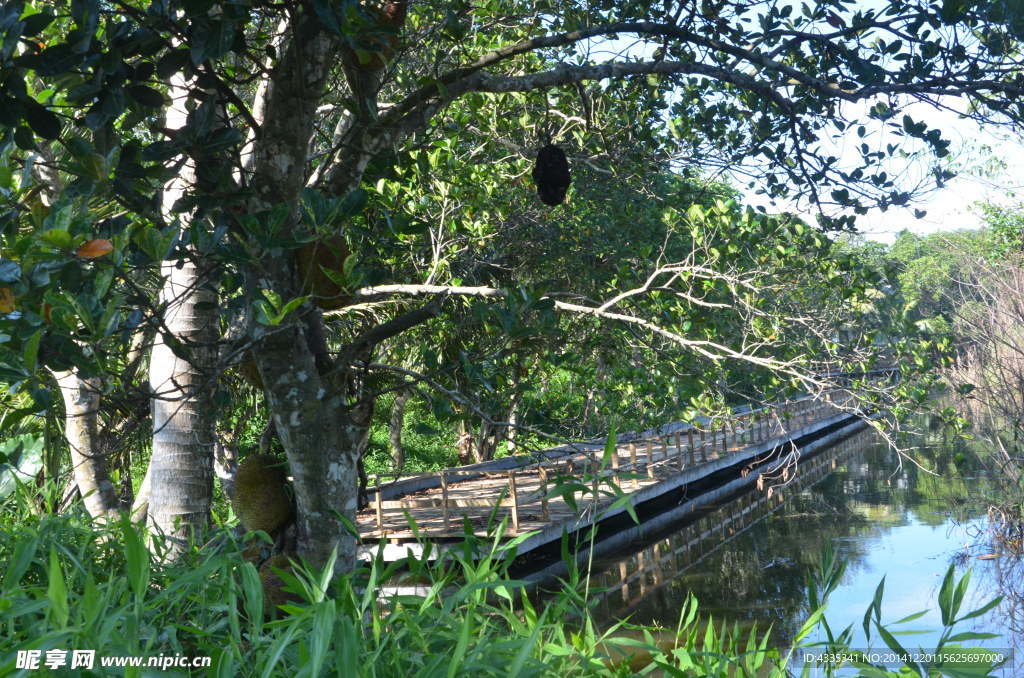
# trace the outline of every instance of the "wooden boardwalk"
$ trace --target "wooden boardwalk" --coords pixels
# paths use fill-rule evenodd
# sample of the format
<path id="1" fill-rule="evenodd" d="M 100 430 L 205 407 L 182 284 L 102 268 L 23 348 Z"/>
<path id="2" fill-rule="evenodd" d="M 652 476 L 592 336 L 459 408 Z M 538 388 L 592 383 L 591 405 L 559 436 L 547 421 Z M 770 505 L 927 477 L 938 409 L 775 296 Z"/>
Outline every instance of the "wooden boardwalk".
<path id="1" fill-rule="evenodd" d="M 406 476 L 390 481 L 387 476 L 377 478 L 369 507 L 358 515 L 357 523 L 366 556 L 377 550 L 383 540 L 385 560 L 405 557 L 409 551 L 421 555 L 430 545 L 461 541 L 468 528 L 477 536 L 487 537 L 498 522 L 508 521 L 502 538 L 507 540 L 529 534 L 516 548 L 520 554 L 561 538 L 563 532 L 573 533 L 589 527 L 597 515 L 601 521 L 626 511 L 618 497 L 628 494 L 628 503 L 636 506 L 716 473 L 739 477 L 766 463 L 768 472 L 787 473 L 779 454 L 789 443 L 854 417 L 852 396 L 842 391 L 794 400 L 736 414 L 726 420 L 702 423 L 703 428 L 682 424 L 669 425 L 659 431 L 620 437 L 614 452 L 604 460 L 605 445 L 598 443 L 548 450 L 532 458 L 515 457 L 428 474 Z"/>
<path id="2" fill-rule="evenodd" d="M 693 514 L 670 534 L 602 566 L 603 572 L 592 577 L 591 586 L 603 619 L 625 618 L 633 613 L 645 598 L 659 595 L 663 587 L 675 580 L 679 573 L 713 553 L 720 547 L 782 507 L 785 497 L 795 496 L 801 490 L 811 486 L 835 471 L 838 466 L 862 451 L 866 445 L 879 439 L 872 429 L 862 429 L 799 466 L 793 484 L 784 491 L 772 495 L 752 489 L 730 501 L 698 514 Z M 765 564 L 765 569 L 773 566 L 773 561 Z"/>

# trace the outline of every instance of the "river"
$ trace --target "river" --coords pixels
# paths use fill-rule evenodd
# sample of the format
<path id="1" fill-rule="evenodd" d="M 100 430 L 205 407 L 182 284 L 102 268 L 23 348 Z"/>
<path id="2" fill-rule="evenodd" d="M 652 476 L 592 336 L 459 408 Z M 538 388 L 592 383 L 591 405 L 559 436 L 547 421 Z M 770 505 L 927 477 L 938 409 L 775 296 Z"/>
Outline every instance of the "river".
<path id="1" fill-rule="evenodd" d="M 959 624 L 956 630 L 995 633 L 997 638 L 968 642 L 1008 655 L 1024 636 L 1024 568 L 1019 557 L 1000 552 L 988 536 L 986 508 L 1000 497 L 999 477 L 987 471 L 974 446 L 962 440 L 951 442 L 934 433 L 903 441 L 911 460 L 903 460 L 870 429 L 864 429 L 809 460 L 800 460 L 796 477 L 767 497 L 767 487 L 737 495 L 676 525 L 673 532 L 649 536 L 646 542 L 594 564 L 592 586 L 602 590 L 596 612 L 607 625 L 619 620 L 674 628 L 689 593 L 697 597 L 702 614 L 762 629 L 772 626 L 773 645 L 784 652 L 809 614 L 806 574 L 818 564 L 827 543 L 849 563 L 839 586 L 831 595 L 825 619 L 836 633 L 852 625 L 854 632 L 853 648 L 886 650 L 876 633 L 869 647 L 860 624 L 881 579 L 885 578 L 881 621 L 892 622 L 927 608 L 927 614 L 893 629 L 924 631 L 901 640 L 907 650 L 933 650 L 942 626 L 937 600 L 942 580 L 951 562 L 960 577 L 971 567 L 972 576 L 960 615 L 1001 594 L 1007 596 L 1002 604 L 984 616 Z M 1024 657 L 1018 656 L 999 676 L 1024 676 Z"/>

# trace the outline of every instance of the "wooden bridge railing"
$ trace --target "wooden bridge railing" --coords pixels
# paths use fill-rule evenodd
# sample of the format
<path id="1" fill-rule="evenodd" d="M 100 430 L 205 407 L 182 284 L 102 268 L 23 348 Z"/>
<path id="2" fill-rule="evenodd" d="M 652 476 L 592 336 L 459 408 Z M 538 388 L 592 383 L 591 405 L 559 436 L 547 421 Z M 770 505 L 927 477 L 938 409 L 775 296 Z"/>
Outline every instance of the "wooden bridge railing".
<path id="1" fill-rule="evenodd" d="M 751 492 L 730 503 L 700 514 L 687 525 L 671 536 L 654 543 L 627 559 L 620 561 L 617 568 L 610 569 L 594 583 L 601 591 L 599 598 L 602 604 L 608 606 L 615 593 L 621 592 L 622 605 L 629 606 L 648 593 L 648 589 L 672 580 L 677 573 L 698 561 L 754 524 L 757 520 L 774 512 L 783 505 L 783 492 L 755 494 Z M 862 448 L 863 438 L 855 438 L 830 449 L 828 454 L 815 458 L 809 465 L 798 470 L 794 480 L 798 488 L 812 485 L 836 469 L 841 460 L 845 460 Z M 639 595 L 631 596 L 631 587 L 635 587 Z M 607 616 L 612 616 L 610 605 Z"/>
<path id="2" fill-rule="evenodd" d="M 453 513 L 465 508 L 509 509 L 513 532 L 519 532 L 522 512 L 529 507 L 538 508 L 545 523 L 551 520 L 551 501 L 548 496 L 554 479 L 574 478 L 580 484 L 588 485 L 593 506 L 600 500 L 600 485 L 617 478 L 619 486 L 625 488 L 627 481 L 634 492 L 660 475 L 699 465 L 750 445 L 764 442 L 838 413 L 850 405 L 854 396 L 842 391 L 833 391 L 819 396 L 787 401 L 731 415 L 714 428 L 691 426 L 664 434 L 628 442 L 628 463 L 621 459 L 618 447 L 610 460 L 610 468 L 602 468 L 599 457 L 585 452 L 497 473 L 480 470 L 446 470 L 424 474 L 374 474 L 375 487 L 370 487 L 373 497 L 368 507 L 374 511 L 377 536 L 387 536 L 383 513 L 411 509 L 441 509 L 442 535 L 449 532 Z M 440 485 L 439 496 L 384 500 L 381 495 L 383 478 L 425 477 L 437 477 Z M 498 479 L 498 498 L 452 497 L 452 485 L 473 478 Z"/>

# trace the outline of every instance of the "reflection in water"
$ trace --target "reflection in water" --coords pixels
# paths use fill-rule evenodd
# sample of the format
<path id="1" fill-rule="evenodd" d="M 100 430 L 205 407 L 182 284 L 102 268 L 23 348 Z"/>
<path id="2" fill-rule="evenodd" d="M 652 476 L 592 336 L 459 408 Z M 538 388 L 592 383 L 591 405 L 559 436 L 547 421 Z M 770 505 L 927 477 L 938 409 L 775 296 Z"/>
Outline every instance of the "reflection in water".
<path id="1" fill-rule="evenodd" d="M 837 632 L 852 624 L 858 632 L 867 605 L 883 575 L 886 579 L 882 611 L 884 620 L 896 620 L 930 606 L 933 610 L 910 626 L 916 631 L 942 628 L 935 600 L 949 562 L 957 563 L 958 575 L 973 566 L 972 583 L 961 614 L 978 607 L 996 595 L 1014 593 L 1002 606 L 976 621 L 974 629 L 998 633 L 1003 637 L 982 643 L 989 648 L 1011 647 L 1024 635 L 1021 620 L 1023 570 L 1019 558 L 999 557 L 984 560 L 995 548 L 985 537 L 985 507 L 999 493 L 999 483 L 960 447 L 929 437 L 911 452 L 915 464 L 903 462 L 867 428 L 812 459 L 802 461 L 796 480 L 771 498 L 755 488 L 689 519 L 672 534 L 662 535 L 621 560 L 607 560 L 595 566 L 591 587 L 603 588 L 596 612 L 609 623 L 626 618 L 633 622 L 674 627 L 689 592 L 698 598 L 702 613 L 764 630 L 771 623 L 776 646 L 786 647 L 809 614 L 805 578 L 816 565 L 827 542 L 849 562 L 842 584 L 831 596 L 827 618 Z M 937 633 L 910 637 L 914 647 L 934 648 Z M 851 647 L 865 647 L 862 634 Z"/>

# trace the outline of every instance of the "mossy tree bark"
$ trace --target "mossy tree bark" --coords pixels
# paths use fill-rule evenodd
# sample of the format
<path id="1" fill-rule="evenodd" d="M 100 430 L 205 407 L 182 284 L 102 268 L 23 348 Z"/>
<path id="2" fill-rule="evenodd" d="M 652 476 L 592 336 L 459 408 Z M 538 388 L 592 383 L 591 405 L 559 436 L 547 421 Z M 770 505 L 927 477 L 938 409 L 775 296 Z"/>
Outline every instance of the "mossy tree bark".
<path id="1" fill-rule="evenodd" d="M 348 361 L 342 358 L 332 361 L 326 356 L 320 314 L 309 302 L 277 325 L 267 326 L 250 319 L 254 355 L 278 438 L 286 451 L 295 488 L 297 509 L 297 544 L 299 553 L 317 565 L 325 563 L 333 552 L 338 553 L 337 569 L 350 570 L 355 564 L 355 538 L 346 531 L 338 513 L 354 519 L 358 503 L 358 452 L 369 423 L 362 415 L 358 380 L 350 374 Z M 327 75 L 339 56 L 340 41 L 326 33 L 314 18 L 298 19 L 280 60 L 270 75 L 260 106 L 264 114 L 259 143 L 254 147 L 252 177 L 255 196 L 248 208 L 251 214 L 285 203 L 291 207 L 291 225 L 297 224 L 299 195 L 305 183 L 309 149 L 317 106 L 325 90 Z M 246 268 L 246 289 L 252 297 L 267 287 L 276 291 L 286 300 L 301 295 L 294 250 L 263 250 L 261 259 Z M 356 186 L 360 177 L 354 173 L 348 191 Z"/>

